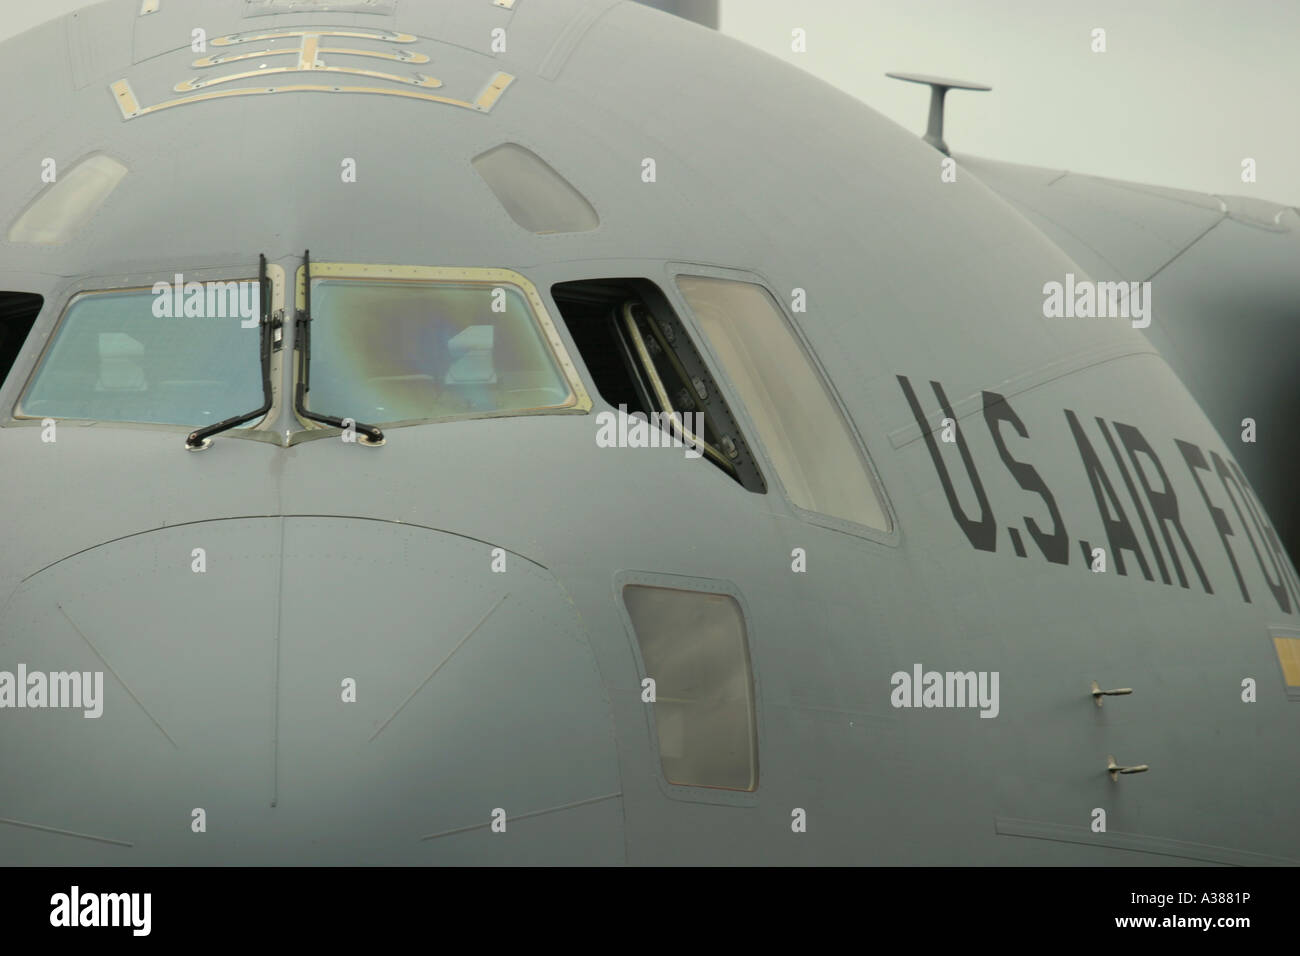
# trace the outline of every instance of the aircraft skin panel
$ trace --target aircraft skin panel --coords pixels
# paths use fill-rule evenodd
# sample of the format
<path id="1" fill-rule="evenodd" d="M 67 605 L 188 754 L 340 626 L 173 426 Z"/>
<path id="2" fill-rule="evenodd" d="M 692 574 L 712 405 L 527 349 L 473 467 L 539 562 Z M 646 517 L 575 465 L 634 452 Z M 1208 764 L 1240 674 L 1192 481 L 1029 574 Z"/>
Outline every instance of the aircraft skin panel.
<path id="1" fill-rule="evenodd" d="M 719 25 L 719 0 L 636 0 L 644 5 L 683 17 L 705 26 L 717 29 Z"/>
<path id="2" fill-rule="evenodd" d="M 480 541 L 408 524 L 343 517 L 294 516 L 194 523 L 137 535 L 78 554 L 28 579 L 5 610 L 6 653 L 23 660 L 48 660 L 52 670 L 91 671 L 110 662 L 105 709 L 92 735 L 71 734 L 76 750 L 62 751 L 68 727 L 37 710 L 18 712 L 6 736 L 6 759 L 37 767 L 47 747 L 89 765 L 103 760 L 120 771 L 67 790 L 36 789 L 7 774 L 0 793 L 9 820 L 55 822 L 59 828 L 103 838 L 89 841 L 29 831 L 18 835 L 45 862 L 124 863 L 141 855 L 165 865 L 266 865 L 287 859 L 318 865 L 506 862 L 483 821 L 497 805 L 531 821 L 517 860 L 555 861 L 551 840 L 561 831 L 574 863 L 624 863 L 622 833 L 601 802 L 619 806 L 621 794 L 605 692 L 580 624 L 552 575 L 521 555 L 508 555 L 510 573 L 483 579 L 470 571 L 491 550 Z M 175 845 L 154 824 L 197 789 L 211 818 L 240 819 L 242 839 Z M 188 560 L 154 565 L 155 554 L 187 555 L 196 540 L 214 560 L 203 575 L 192 573 Z M 351 578 L 364 579 L 365 601 L 333 600 L 320 589 L 326 580 L 344 589 Z M 117 799 L 124 779 L 157 782 L 124 807 Z M 521 695 L 503 673 L 529 674 L 540 692 Z M 123 607 L 150 608 L 144 627 L 132 627 Z M 355 706 L 341 707 L 349 680 L 355 690 Z M 366 579 L 374 566 L 389 568 L 382 582 Z M 558 815 L 538 832 L 531 819 Z M 239 598 L 214 600 L 213 588 Z M 401 787 L 373 785 L 396 776 Z"/>
<path id="3" fill-rule="evenodd" d="M 1177 439 L 1225 454 L 1208 428 L 1177 433 L 1186 426 L 1165 417 L 1166 400 L 1159 397 L 1175 381 L 1161 358 L 1137 355 L 1084 370 L 1009 401 L 1030 437 L 1022 441 L 1009 424 L 1002 426 L 1018 460 L 1030 461 L 1058 502 L 1062 526 L 1069 530 L 1067 566 L 1051 564 L 1025 534 L 1028 517 L 1045 531 L 1051 526 L 1044 503 L 998 473 L 993 433 L 979 414 L 959 421 L 997 523 L 994 553 L 979 556 L 1003 564 L 965 585 L 935 637 L 907 629 L 914 659 L 924 662 L 943 653 L 943 631 L 985 635 L 968 653 L 1009 660 L 1000 680 L 1020 688 L 1017 714 L 1027 738 L 1053 742 L 1028 754 L 986 750 L 985 784 L 998 795 L 988 815 L 1087 827 L 1070 808 L 1076 799 L 1107 808 L 1109 830 L 1153 838 L 1177 838 L 1213 847 L 1241 847 L 1272 856 L 1295 857 L 1269 842 L 1286 813 L 1275 803 L 1264 820 L 1249 823 L 1250 841 L 1236 842 L 1241 831 L 1219 811 L 1187 801 L 1188 789 L 1201 785 L 1194 774 L 1168 774 L 1193 749 L 1211 759 L 1235 760 L 1232 748 L 1221 743 L 1251 730 L 1256 716 L 1243 709 L 1186 712 L 1180 693 L 1226 680 L 1223 664 L 1234 654 L 1240 666 L 1262 672 L 1270 665 L 1264 627 L 1234 628 L 1224 597 L 1240 600 L 1233 569 L 1222 547 L 1212 551 L 1190 527 L 1201 499 L 1176 444 Z M 1104 574 L 1088 571 L 1080 541 L 1114 552 L 1097 521 L 1091 490 L 1071 484 L 1081 453 L 1068 426 L 1065 409 L 1073 410 L 1088 444 L 1108 470 L 1116 465 L 1097 419 L 1101 418 L 1131 471 L 1115 423 L 1131 424 L 1151 444 L 1176 490 L 1197 555 L 1214 595 L 1208 595 L 1186 553 L 1178 551 L 1188 587 L 1182 588 L 1167 552 L 1163 557 L 1171 583 L 1166 585 L 1130 499 L 1121 497 L 1153 578 L 1149 582 L 1131 552 L 1122 554 L 1127 574 L 1118 574 L 1113 560 Z M 1160 756 L 1133 758 L 1154 768 L 1142 781 L 1153 784 L 1140 794 L 1104 789 L 1111 781 L 1103 777 L 1080 789 L 1066 780 L 1084 781 L 1090 753 L 1113 747 Z M 1108 700 L 1099 712 L 1089 700 L 1057 707 L 1067 674 L 1097 669 L 1130 686 L 1120 674 L 1142 672 L 1153 685 L 1140 695 Z M 1248 549 L 1241 570 L 1265 620 L 1287 619 L 1264 589 L 1272 558 L 1256 567 Z M 939 583 L 952 580 L 951 553 L 925 549 L 916 576 L 935 583 L 931 606 L 944 599 Z M 1023 575 L 1021 586 L 1043 598 L 1034 611 L 992 600 L 1008 583 L 991 575 Z M 943 453 L 971 519 L 981 515 L 956 450 Z M 1042 647 L 1051 648 L 1052 668 L 1036 669 L 1014 635 L 1027 624 Z M 1168 618 L 1142 601 L 1142 586 L 1188 600 L 1181 614 Z M 932 467 L 921 441 L 906 447 L 915 470 L 906 477 L 920 484 Z M 1127 859 L 1079 845 L 1072 862 L 1105 856 L 1111 864 L 1167 862 L 1136 855 Z M 1162 737 L 1160 713 L 1187 713 L 1188 736 Z M 929 738 L 908 742 L 924 751 L 921 764 L 940 764 L 955 757 Z M 954 520 L 944 494 L 923 496 L 929 521 Z M 1230 633 L 1224 643 L 1181 645 L 1179 635 Z M 1097 627 L 1098 606 L 1110 608 L 1121 627 Z M 1271 719 L 1286 723 L 1289 713 L 1279 699 L 1271 704 Z M 1011 528 L 1023 539 L 1025 558 L 1016 553 Z M 1119 496 L 1127 495 L 1118 471 L 1112 477 Z M 905 508 L 899 516 L 905 528 L 916 523 Z M 1150 387 L 1136 386 L 1133 376 L 1146 376 Z M 1207 483 L 1214 502 L 1223 490 Z M 1166 771 L 1155 781 L 1157 759 Z M 1004 836 L 1008 842 L 1038 842 Z"/>
<path id="4" fill-rule="evenodd" d="M 1294 266 L 1300 259 L 1300 229 L 1281 235 L 1229 218 L 1168 265 L 1157 279 L 1163 305 L 1171 315 L 1207 317 L 1199 335 L 1190 335 L 1173 323 L 1148 330 L 1149 338 L 1165 353 L 1221 431 L 1260 496 L 1294 562 L 1300 551 L 1300 498 L 1295 494 L 1289 433 L 1300 412 L 1300 391 L 1296 386 L 1297 357 L 1300 353 L 1300 276 Z M 1241 442 L 1244 418 L 1254 420 L 1257 441 Z"/>
<path id="5" fill-rule="evenodd" d="M 1115 273 L 1108 272 L 1096 278 L 1115 278 L 1120 273 L 1147 280 L 1225 217 L 1224 205 L 1210 197 L 1202 197 L 1207 202 L 1193 203 L 1178 197 L 1130 188 L 1112 181 L 1065 171 L 1044 182 L 1039 175 L 1029 179 L 1021 168 L 976 158 L 960 157 L 959 161 L 999 194 L 1034 212 L 1051 223 L 1047 235 L 1055 240 L 1059 236 L 1071 254 L 1079 243 L 1100 254 L 1105 262 L 1114 264 Z"/>
<path id="6" fill-rule="evenodd" d="M 221 861 L 354 862 L 1160 865 L 1254 853 L 1300 862 L 1294 812 L 1300 740 L 1268 628 L 1300 622 L 1300 583 L 1235 467 L 1240 446 L 1208 418 L 1149 338 L 1123 320 L 1044 317 L 1042 285 L 1081 267 L 972 175 L 940 184 L 931 149 L 854 99 L 739 42 L 634 4 L 518 3 L 503 54 L 462 45 L 487 4 L 457 0 L 411 44 L 448 96 L 471 103 L 500 71 L 515 77 L 487 111 L 381 95 L 294 91 L 198 102 L 127 118 L 109 88 L 125 78 L 143 105 L 169 102 L 201 53 L 168 50 L 138 62 L 119 32 L 104 33 L 94 82 L 72 87 L 65 32 L 38 30 L 24 40 L 50 59 L 46 83 L 12 76 L 6 48 L 0 74 L 21 89 L 22 141 L 0 143 L 0 288 L 42 294 L 47 301 L 0 394 L 0 485 L 6 499 L 0 553 L 0 669 L 75 667 L 101 650 L 121 679 L 106 674 L 105 717 L 25 712 L 0 738 L 0 762 L 55 769 L 0 778 L 0 820 L 0 857 L 17 862 L 152 863 L 194 859 L 188 813 L 209 798 L 238 838 L 202 851 Z M 513 269 L 534 285 L 595 405 L 591 411 L 388 426 L 382 448 L 346 443 L 328 428 L 304 437 L 290 406 L 296 329 L 286 325 L 277 416 L 258 432 L 218 434 L 205 452 L 185 451 L 186 427 L 58 421 L 57 442 L 42 442 L 43 422 L 10 415 L 72 295 L 186 277 L 249 276 L 260 253 L 293 276 L 309 248 L 313 262 Z M 891 530 L 831 527 L 794 507 L 737 385 L 675 281 L 680 274 L 756 283 L 768 290 L 844 410 L 879 481 Z M 695 343 L 759 461 L 769 490 L 757 494 L 678 449 L 601 448 L 597 415 L 612 411 L 555 300 L 557 283 L 621 278 L 653 282 Z M 668 780 L 620 587 L 629 577 L 734 596 L 744 615 L 759 755 L 754 791 L 678 785 Z M 79 156 L 93 147 L 119 159 L 130 172 L 76 238 L 56 247 L 7 242 L 9 224 L 41 194 L 41 158 Z M 600 223 L 590 231 L 539 236 L 520 227 L 471 164 L 506 141 L 532 150 L 588 200 Z M 914 671 L 998 676 L 997 700 L 903 707 L 894 693 Z M 410 31 L 403 14 L 249 18 L 235 2 L 214 8 L 208 32 L 367 23 Z M 95 806 L 77 796 L 92 745 L 120 755 L 130 773 L 94 775 Z M 1086 845 L 1075 838 L 1097 805 L 1110 809 L 1109 845 Z M 1105 756 L 1152 770 L 1112 781 Z M 1094 705 L 1090 682 L 1135 692 Z M 1242 677 L 1258 679 L 1258 703 L 1240 703 Z M 496 807 L 510 819 L 508 839 L 488 828 Z M 718 76 L 746 76 L 744 103 Z M 791 834 L 792 809 L 808 811 L 807 833 Z M 789 130 L 834 130 L 811 146 Z M 193 572 L 193 548 L 206 548 L 207 572 Z M 357 678 L 357 702 L 340 699 L 347 677 Z M 353 827 L 333 848 L 319 835 Z"/>
<path id="7" fill-rule="evenodd" d="M 1259 438 L 1254 442 L 1234 442 L 1235 453 L 1265 503 L 1293 560 L 1300 554 L 1300 507 L 1289 481 L 1290 442 L 1278 438 L 1288 432 L 1298 410 L 1294 358 L 1300 347 L 1300 211 L 1253 197 L 1215 196 L 964 156 L 959 161 L 1017 209 L 1097 280 L 1153 280 L 1153 295 L 1161 313 L 1144 333 L 1170 362 L 1225 436 L 1240 437 L 1246 417 L 1254 420 Z"/>

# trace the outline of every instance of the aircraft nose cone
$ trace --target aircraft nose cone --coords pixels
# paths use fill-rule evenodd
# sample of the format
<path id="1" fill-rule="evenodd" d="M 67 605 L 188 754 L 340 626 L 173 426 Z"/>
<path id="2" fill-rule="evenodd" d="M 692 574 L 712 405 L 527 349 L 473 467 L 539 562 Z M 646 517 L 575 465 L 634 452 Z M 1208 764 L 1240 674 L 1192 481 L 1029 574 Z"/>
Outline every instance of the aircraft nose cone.
<path id="1" fill-rule="evenodd" d="M 582 625 L 561 587 L 546 569 L 519 555 L 458 535 L 395 523 L 351 518 L 279 517 L 204 522 L 127 537 L 67 558 L 25 581 L 1 618 L 0 671 L 103 672 L 103 716 L 87 719 L 80 708 L 7 709 L 0 758 L 11 769 L 0 783 L 0 858 L 27 863 L 308 863 L 555 862 L 621 859 L 619 787 L 608 701 Z M 504 815 L 506 834 L 490 826 Z"/>

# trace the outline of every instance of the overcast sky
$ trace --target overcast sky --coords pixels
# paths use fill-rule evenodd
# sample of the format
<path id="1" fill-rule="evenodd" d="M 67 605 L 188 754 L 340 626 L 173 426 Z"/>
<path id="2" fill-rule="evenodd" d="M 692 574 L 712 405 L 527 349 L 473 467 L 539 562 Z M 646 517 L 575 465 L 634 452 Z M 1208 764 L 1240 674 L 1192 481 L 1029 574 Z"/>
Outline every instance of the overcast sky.
<path id="1" fill-rule="evenodd" d="M 1251 195 L 1300 206 L 1300 2 L 1293 0 L 741 0 L 721 0 L 721 30 L 828 80 L 918 134 L 924 129 L 929 94 L 927 88 L 884 78 L 885 71 L 921 72 L 982 82 L 995 87 L 991 93 L 950 92 L 945 137 L 953 151 L 1207 192 Z M 81 0 L 0 0 L 0 39 L 86 4 Z M 1241 161 L 1248 156 L 1257 160 L 1257 184 L 1240 182 Z M 807 53 L 791 52 L 791 31 L 798 26 L 807 32 Z M 1092 29 L 1105 28 L 1107 53 L 1091 53 Z"/>
<path id="2" fill-rule="evenodd" d="M 1221 194 L 1247 194 L 1300 207 L 1300 2 L 1293 0 L 741 0 L 721 0 L 721 30 L 830 81 L 919 135 L 925 129 L 929 88 L 885 78 L 886 70 L 923 73 L 982 82 L 995 88 L 990 93 L 949 92 L 945 138 L 954 152 Z M 1241 183 L 1241 160 L 1247 157 L 1257 160 L 1257 183 Z M 791 52 L 791 31 L 798 26 L 807 32 L 807 53 Z M 1105 28 L 1107 53 L 1091 52 L 1092 29 Z"/>

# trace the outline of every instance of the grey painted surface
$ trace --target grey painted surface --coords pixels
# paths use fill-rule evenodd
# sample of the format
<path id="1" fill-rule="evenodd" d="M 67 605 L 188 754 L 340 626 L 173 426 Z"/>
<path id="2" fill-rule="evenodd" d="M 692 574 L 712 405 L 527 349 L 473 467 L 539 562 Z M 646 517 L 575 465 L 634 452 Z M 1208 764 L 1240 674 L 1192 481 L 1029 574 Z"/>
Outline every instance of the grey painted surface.
<path id="1" fill-rule="evenodd" d="M 400 9 L 396 19 L 331 14 L 330 24 L 386 25 L 423 36 L 447 95 L 472 98 L 498 68 L 518 77 L 489 114 L 392 98 L 306 93 L 213 101 L 124 122 L 107 86 L 124 75 L 149 104 L 192 74 L 188 36 L 137 18 L 135 0 L 118 0 L 6 44 L 0 72 L 23 91 L 0 147 L 1 225 L 38 195 L 41 158 L 107 150 L 132 171 L 82 235 L 57 249 L 0 244 L 0 287 L 42 293 L 48 302 L 0 397 L 4 548 L 0 550 L 0 667 L 99 668 L 93 646 L 115 667 L 99 722 L 66 711 L 0 712 L 0 777 L 0 858 L 17 862 L 263 862 L 996 863 L 1149 864 L 1255 853 L 1300 860 L 1294 816 L 1300 741 L 1266 628 L 1298 620 L 1273 602 L 1238 527 L 1233 544 L 1253 600 L 1238 595 L 1224 550 L 1173 439 L 1232 458 L 1222 438 L 1148 340 L 1121 320 L 1045 320 L 1041 285 L 1079 267 L 972 176 L 940 184 L 930 147 L 846 95 L 727 38 L 625 2 L 523 2 L 512 15 L 479 0 Z M 61 424 L 55 445 L 8 413 L 72 292 L 252 266 L 259 251 L 291 271 L 306 247 L 317 261 L 511 267 L 548 294 L 557 281 L 628 276 L 654 280 L 698 339 L 698 325 L 671 281 L 677 271 L 762 281 L 788 306 L 792 288 L 808 290 L 809 312 L 790 315 L 835 386 L 880 477 L 897 529 L 889 535 L 832 530 L 794 511 L 764 456 L 769 493 L 757 496 L 679 451 L 597 448 L 595 414 L 522 417 L 393 428 L 377 450 L 325 439 L 286 447 L 229 433 L 200 455 L 181 449 L 187 429 Z M 760 785 L 749 795 L 671 787 L 663 780 L 618 585 L 628 574 L 687 585 L 702 578 L 740 594 L 747 621 L 758 707 Z M 1105 536 L 1063 409 L 1074 409 L 1121 495 L 1126 495 L 1094 419 L 1135 424 L 1158 450 L 1214 594 L 1129 574 L 1088 572 L 1077 541 Z M 589 198 L 602 220 L 593 232 L 538 237 L 519 229 L 473 172 L 469 159 L 507 140 L 533 149 Z M 942 382 L 998 523 L 994 554 L 974 549 L 956 521 L 897 376 L 915 388 L 929 433 L 944 415 L 928 383 Z M 891 707 L 890 674 L 914 665 L 1001 673 L 1001 713 Z M 1035 466 L 1060 505 L 1069 564 L 1044 561 L 1022 516 L 1051 527 L 1042 499 L 1011 478 L 981 413 L 981 389 L 1006 394 L 1029 438 L 1001 426 L 1013 456 Z M 936 444 L 967 513 L 979 510 L 956 445 Z M 511 597 L 425 686 L 419 683 L 501 592 Z M 1123 841 L 1079 843 L 1098 805 Z M 211 37 L 248 28 L 234 1 L 209 19 Z M 508 20 L 510 51 L 494 57 L 480 49 L 486 27 Z M 1104 771 L 1107 753 L 1154 769 L 1114 783 Z M 1092 680 L 1137 691 L 1098 710 L 1087 692 Z M 703 350 L 748 436 L 754 428 L 707 346 Z M 527 817 L 494 836 L 483 827 L 496 806 Z M 357 705 L 339 703 L 339 680 L 360 675 Z M 321 25 L 311 14 L 258 21 L 257 26 Z M 191 808 L 209 809 L 209 835 L 190 833 Z M 1242 677 L 1259 680 L 1259 703 L 1238 702 Z M 209 573 L 190 574 L 191 548 L 208 548 Z M 490 572 L 491 547 L 511 553 L 505 575 Z M 342 158 L 358 160 L 358 182 L 340 183 Z M 792 548 L 806 549 L 808 573 L 790 573 Z M 658 183 L 640 181 L 643 158 L 658 159 Z M 808 811 L 808 833 L 790 833 L 794 807 Z M 591 377 L 563 325 L 560 332 L 590 389 Z M 1019 527 L 1028 557 L 1013 553 L 1007 526 Z M 997 820 L 1042 823 L 1048 839 Z M 366 741 L 415 689 L 409 705 L 371 742 Z M 286 411 L 267 430 L 298 427 Z"/>
<path id="2" fill-rule="evenodd" d="M 1037 226 L 1090 274 L 1099 280 L 1152 280 L 1155 309 L 1152 325 L 1145 332 L 1204 407 L 1221 434 L 1229 438 L 1236 456 L 1262 499 L 1294 561 L 1300 559 L 1300 497 L 1295 493 L 1293 424 L 1300 416 L 1300 210 L 1249 197 L 1210 195 L 962 156 L 960 161 Z M 1239 441 L 1243 419 L 1255 419 L 1256 442 Z"/>
<path id="3" fill-rule="evenodd" d="M 702 25 L 716 29 L 719 25 L 719 19 L 718 0 L 637 0 L 645 5 L 689 19 Z"/>

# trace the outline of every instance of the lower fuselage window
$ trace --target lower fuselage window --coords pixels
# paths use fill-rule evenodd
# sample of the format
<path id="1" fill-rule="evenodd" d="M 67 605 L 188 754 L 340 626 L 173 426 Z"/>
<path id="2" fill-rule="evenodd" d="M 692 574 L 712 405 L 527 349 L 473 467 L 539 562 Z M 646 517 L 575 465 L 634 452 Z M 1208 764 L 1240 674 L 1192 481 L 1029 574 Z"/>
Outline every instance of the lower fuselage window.
<path id="1" fill-rule="evenodd" d="M 754 283 L 680 275 L 678 285 L 751 418 L 792 503 L 797 507 L 875 529 L 890 530 L 891 524 L 853 430 L 829 388 L 768 290 Z"/>
<path id="2" fill-rule="evenodd" d="M 635 632 L 646 674 L 655 684 L 654 714 L 663 775 L 671 784 L 748 791 L 756 789 L 758 778 L 756 725 L 752 675 L 744 620 L 739 603 L 729 595 L 630 584 L 623 589 L 623 598 Z"/>

